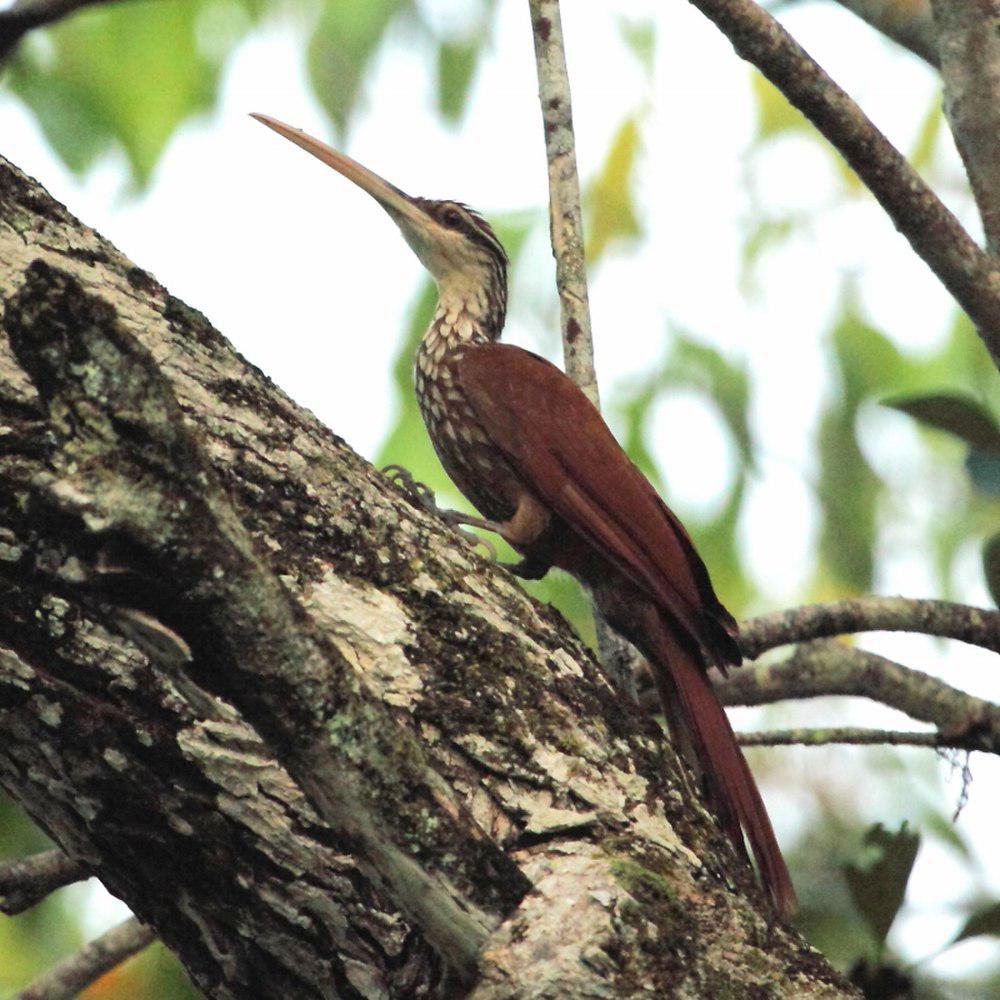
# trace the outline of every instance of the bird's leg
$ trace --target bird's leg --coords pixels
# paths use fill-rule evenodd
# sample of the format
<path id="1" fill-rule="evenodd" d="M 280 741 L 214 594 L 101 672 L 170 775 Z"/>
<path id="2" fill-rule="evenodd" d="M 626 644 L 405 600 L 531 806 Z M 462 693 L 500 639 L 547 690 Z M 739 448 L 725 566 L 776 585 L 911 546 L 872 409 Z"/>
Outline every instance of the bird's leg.
<path id="1" fill-rule="evenodd" d="M 459 535 L 474 547 L 480 545 L 486 548 L 494 561 L 498 561 L 498 554 L 494 545 L 489 539 L 463 529 L 462 525 L 476 526 L 502 534 L 502 526 L 497 523 L 455 510 L 444 509 L 438 506 L 433 493 L 428 486 L 414 478 L 408 470 L 398 464 L 391 464 L 384 467 L 381 471 L 408 496 L 411 502 L 446 522 Z"/>
<path id="2" fill-rule="evenodd" d="M 536 555 L 528 555 L 515 563 L 502 563 L 503 567 L 519 578 L 527 580 L 538 580 L 543 578 L 552 566 L 551 562 Z"/>

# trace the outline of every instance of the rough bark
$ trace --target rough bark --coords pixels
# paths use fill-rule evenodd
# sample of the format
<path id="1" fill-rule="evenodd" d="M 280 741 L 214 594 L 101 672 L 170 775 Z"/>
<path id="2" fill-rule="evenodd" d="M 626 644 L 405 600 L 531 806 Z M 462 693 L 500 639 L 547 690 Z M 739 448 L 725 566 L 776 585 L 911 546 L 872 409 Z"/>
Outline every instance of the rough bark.
<path id="1" fill-rule="evenodd" d="M 994 256 L 1000 255 L 1000 2 L 996 0 L 933 0 L 932 7 L 937 32 L 947 117 L 963 160 L 983 223 L 989 249 Z"/>
<path id="2" fill-rule="evenodd" d="M 675 761 L 642 711 L 614 695 L 598 666 L 557 615 L 530 600 L 505 573 L 485 563 L 235 353 L 216 330 L 0 159 L 0 677 L 0 782 L 71 857 L 97 876 L 171 946 L 208 996 L 355 997 L 453 995 L 461 978 L 474 997 L 609 995 L 839 997 L 850 990 L 792 931 L 768 925 L 752 876 L 736 861 L 705 811 L 679 792 Z"/>

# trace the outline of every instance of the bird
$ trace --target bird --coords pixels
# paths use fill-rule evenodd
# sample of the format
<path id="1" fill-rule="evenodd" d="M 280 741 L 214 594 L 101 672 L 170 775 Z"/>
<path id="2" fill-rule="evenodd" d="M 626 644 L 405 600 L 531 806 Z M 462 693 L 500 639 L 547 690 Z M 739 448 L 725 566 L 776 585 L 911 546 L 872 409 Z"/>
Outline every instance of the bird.
<path id="1" fill-rule="evenodd" d="M 462 521 L 497 532 L 522 558 L 507 568 L 524 579 L 539 579 L 554 567 L 569 573 L 587 588 L 608 624 L 646 657 L 674 744 L 692 754 L 712 813 L 740 856 L 749 863 L 748 840 L 772 911 L 783 918 L 795 909 L 794 888 L 762 798 L 707 672 L 713 666 L 724 672 L 742 662 L 737 623 L 716 596 L 708 572 L 685 528 L 617 442 L 597 408 L 561 369 L 530 351 L 500 342 L 507 310 L 507 254 L 487 220 L 461 202 L 410 196 L 353 159 L 299 129 L 260 113 L 255 119 L 325 163 L 368 194 L 386 211 L 438 287 L 438 304 L 414 358 L 414 383 L 420 411 L 445 472 L 483 517 L 463 516 Z"/>

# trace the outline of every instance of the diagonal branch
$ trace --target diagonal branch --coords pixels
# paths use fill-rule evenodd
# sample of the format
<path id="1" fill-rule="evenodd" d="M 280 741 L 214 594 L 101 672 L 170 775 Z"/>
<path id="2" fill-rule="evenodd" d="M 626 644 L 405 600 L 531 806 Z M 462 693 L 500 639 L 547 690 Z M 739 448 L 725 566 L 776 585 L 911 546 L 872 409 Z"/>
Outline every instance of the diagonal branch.
<path id="1" fill-rule="evenodd" d="M 51 893 L 71 883 L 87 879 L 89 875 L 82 865 L 70 858 L 62 850 L 52 849 L 29 857 L 18 859 L 0 864 L 0 911 L 9 916 L 14 916 L 34 906 Z"/>
<path id="2" fill-rule="evenodd" d="M 16 0 L 11 6 L 0 12 L 0 63 L 4 60 L 15 48 L 23 36 L 30 31 L 42 26 L 53 23 L 85 7 L 100 4 L 107 4 L 118 0 Z"/>
<path id="3" fill-rule="evenodd" d="M 974 0 L 932 0 L 933 16 L 937 31 L 945 98 L 945 110 L 967 172 L 984 227 L 989 247 L 994 256 L 1000 256 L 1000 4 Z"/>
<path id="4" fill-rule="evenodd" d="M 847 634 L 874 631 L 905 631 L 955 639 L 1000 653 L 1000 611 L 987 610 L 947 601 L 896 597 L 868 596 L 827 603 L 807 605 L 768 614 L 741 623 L 741 643 L 746 657 L 752 659 L 773 648 L 786 644 Z"/>
<path id="5" fill-rule="evenodd" d="M 16 1000 L 71 1000 L 101 976 L 122 962 L 140 952 L 155 940 L 154 931 L 134 918 L 130 918 L 86 945 L 81 951 L 57 964 L 17 995 Z"/>
<path id="6" fill-rule="evenodd" d="M 756 66 L 796 106 L 839 151 L 884 208 L 896 226 L 973 321 L 996 366 L 1000 369 L 1000 263 L 980 248 L 943 203 L 857 105 L 804 50 L 775 19 L 751 0 L 691 0 L 729 39 L 739 55 Z"/>
<path id="7" fill-rule="evenodd" d="M 378 754 L 380 766 L 412 800 L 425 800 L 420 816 L 435 816 L 443 828 L 455 827 L 459 808 L 452 793 L 434 780 L 420 744 L 396 725 L 390 713 L 360 699 L 340 653 L 299 622 L 288 594 L 262 563 L 198 442 L 184 424 L 178 400 L 153 359 L 102 299 L 87 293 L 73 276 L 36 260 L 28 269 L 19 293 L 8 302 L 4 318 L 13 352 L 34 383 L 57 431 L 51 473 L 32 482 L 33 503 L 50 511 L 73 539 L 91 533 L 99 550 L 113 551 L 114 576 L 130 579 L 128 598 L 167 614 L 166 632 L 177 631 L 192 654 L 198 680 L 215 693 L 227 697 L 278 747 L 284 763 L 332 830 L 353 846 L 366 873 L 405 912 L 423 927 L 429 939 L 463 977 L 471 977 L 492 920 L 453 883 L 456 873 L 421 869 L 402 846 L 410 835 L 399 811 L 387 814 L 357 755 L 348 760 L 341 739 L 342 726 L 368 737 L 368 751 Z M 494 864 L 512 868 L 494 848 Z M 45 578 L 47 567 L 38 564 L 36 574 Z"/>
<path id="8" fill-rule="evenodd" d="M 716 687 L 724 704 L 745 706 L 767 704 L 782 700 L 836 695 L 865 697 L 901 711 L 917 720 L 933 724 L 947 744 L 1000 754 L 1000 707 L 961 691 L 927 674 L 908 668 L 879 655 L 830 640 L 819 640 L 799 646 L 788 659 L 771 664 L 761 664 L 734 672 Z"/>
<path id="9" fill-rule="evenodd" d="M 709 814 L 678 794 L 679 780 L 657 730 L 611 692 L 603 675 L 563 621 L 528 598 L 509 575 L 473 557 L 342 442 L 237 355 L 216 330 L 49 197 L 44 190 L 0 158 L 0 325 L 18 346 L 0 343 L 0 785 L 173 949 L 207 996 L 456 996 L 434 893 L 454 888 L 465 922 L 484 912 L 498 925 L 477 957 L 475 998 L 620 994 L 623 983 L 665 997 L 719 977 L 808 999 L 851 992 L 797 935 L 758 913 L 752 875 L 722 841 Z M 381 874 L 398 844 L 425 878 L 404 884 Z M 424 911 L 393 905 L 425 890 Z M 768 933 L 766 954 L 752 945 Z"/>

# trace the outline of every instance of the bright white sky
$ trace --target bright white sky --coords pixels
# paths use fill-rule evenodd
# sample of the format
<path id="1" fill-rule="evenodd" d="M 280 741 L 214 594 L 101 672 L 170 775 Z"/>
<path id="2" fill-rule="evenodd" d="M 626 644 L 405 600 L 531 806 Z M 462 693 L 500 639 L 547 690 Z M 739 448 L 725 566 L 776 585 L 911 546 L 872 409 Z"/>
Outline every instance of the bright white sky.
<path id="1" fill-rule="evenodd" d="M 649 236 L 639 249 L 605 260 L 594 277 L 591 292 L 602 392 L 661 359 L 668 321 L 752 362 L 757 396 L 752 420 L 765 454 L 741 531 L 751 563 L 776 608 L 792 599 L 808 574 L 808 557 L 817 524 L 807 485 L 814 472 L 812 429 L 826 382 L 817 336 L 832 313 L 844 274 L 855 274 L 870 318 L 910 349 L 931 348 L 947 327 L 952 304 L 870 198 L 827 212 L 835 174 L 831 159 L 815 145 L 795 137 L 773 144 L 751 172 L 745 154 L 755 126 L 745 67 L 716 29 L 688 5 L 636 0 L 596 3 L 563 4 L 581 171 L 593 175 L 625 113 L 649 104 L 637 193 Z M 51 155 L 29 115 L 0 92 L 0 149 L 183 299 L 203 311 L 240 351 L 362 453 L 373 457 L 391 421 L 390 363 L 420 278 L 419 265 L 382 211 L 326 168 L 246 117 L 263 111 L 329 139 L 320 110 L 305 84 L 301 40 L 293 24 L 276 22 L 243 44 L 227 71 L 217 112 L 180 130 L 163 157 L 149 193 L 134 201 L 124 196 L 122 160 L 110 157 L 82 181 L 69 174 Z M 508 2 L 461 127 L 450 131 L 437 123 L 426 57 L 395 37 L 379 58 L 346 150 L 411 194 L 457 198 L 489 214 L 543 205 L 546 177 L 526 4 Z M 937 88 L 936 76 L 914 57 L 891 48 L 834 4 L 806 4 L 783 15 L 791 30 L 900 147 L 907 150 Z M 947 906 L 975 889 L 1000 896 L 1000 859 L 995 850 L 1000 761 L 974 758 L 975 785 L 959 824 L 976 847 L 983 874 L 974 888 L 947 852 L 926 838 L 908 896 L 919 912 L 899 919 L 892 936 L 906 957 L 917 960 L 942 944 L 958 923 Z M 794 786 L 819 770 L 870 818 L 894 826 L 928 796 L 954 803 L 959 787 L 901 773 L 890 788 L 864 769 L 867 750 L 777 750 L 766 788 L 780 836 L 794 836 L 812 799 Z M 935 587 L 919 543 L 931 511 L 908 499 L 907 483 L 933 472 L 906 418 L 884 413 L 876 419 L 870 459 L 900 493 L 899 524 L 885 539 L 879 592 L 934 597 Z M 724 435 L 709 409 L 683 393 L 660 405 L 652 435 L 680 513 L 715 503 L 731 470 Z M 878 636 L 865 645 L 986 697 L 1000 699 L 996 656 L 913 637 Z M 749 213 L 748 177 L 752 175 L 759 200 L 773 210 L 798 209 L 813 215 L 812 230 L 766 257 L 759 296 L 749 300 L 738 289 L 740 226 Z M 553 266 L 541 240 L 515 283 L 508 340 L 557 355 Z M 834 706 L 828 701 L 782 716 L 783 724 L 869 724 L 905 728 L 907 720 L 871 705 Z M 652 85 L 618 38 L 617 18 L 658 17 L 658 48 Z M 940 974 L 965 968 L 995 954 L 981 938 L 951 950 L 933 965 Z M 954 150 L 948 149 L 945 198 L 974 230 Z M 969 549 L 967 601 L 987 604 L 976 552 Z M 422 0 L 427 15 L 446 25 L 453 1 Z M 549 302 L 541 316 L 517 309 L 519 289 L 524 300 Z M 94 899 L 94 930 L 118 915 Z M 902 755 L 913 766 L 926 760 L 924 751 Z M 760 716 L 739 713 L 738 722 L 760 724 Z"/>

